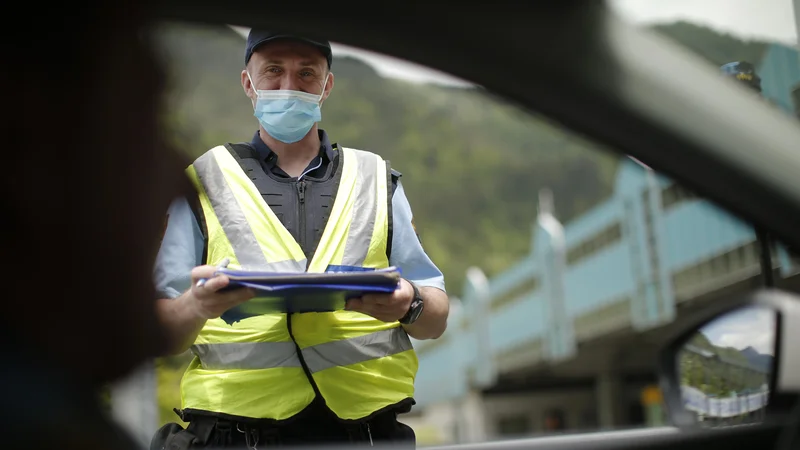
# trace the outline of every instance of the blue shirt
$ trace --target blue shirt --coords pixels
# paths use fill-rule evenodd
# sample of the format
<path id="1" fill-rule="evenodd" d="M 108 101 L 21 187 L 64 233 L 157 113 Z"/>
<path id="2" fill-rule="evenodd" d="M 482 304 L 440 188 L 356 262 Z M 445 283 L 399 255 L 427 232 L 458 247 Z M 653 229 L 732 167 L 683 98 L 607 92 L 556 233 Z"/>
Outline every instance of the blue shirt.
<path id="1" fill-rule="evenodd" d="M 161 297 L 174 298 L 189 289 L 191 280 L 190 273 L 193 268 L 203 263 L 204 238 L 200 227 L 186 199 L 178 199 L 169 207 L 166 230 L 157 257 L 154 269 L 155 288 Z M 392 196 L 392 248 L 389 264 L 401 268 L 404 277 L 419 286 L 434 287 L 445 290 L 444 278 L 441 272 L 424 251 L 412 223 L 413 214 L 409 203 L 404 193 L 402 185 L 399 180 Z M 262 168 L 273 171 L 280 170 L 276 165 L 277 159 L 256 134 L 253 143 L 262 161 Z M 331 145 L 321 129 L 320 131 L 323 143 L 319 157 L 315 158 L 304 173 L 311 173 L 330 155 L 329 150 Z"/>

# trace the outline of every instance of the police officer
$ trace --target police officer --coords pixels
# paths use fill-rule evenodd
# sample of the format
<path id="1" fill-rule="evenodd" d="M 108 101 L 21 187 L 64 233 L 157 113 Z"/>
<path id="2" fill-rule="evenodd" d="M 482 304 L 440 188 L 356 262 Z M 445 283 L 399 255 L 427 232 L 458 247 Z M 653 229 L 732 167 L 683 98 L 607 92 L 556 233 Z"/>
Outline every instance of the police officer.
<path id="1" fill-rule="evenodd" d="M 720 69 L 724 75 L 737 80 L 749 88 L 761 93 L 762 90 L 760 77 L 756 74 L 755 67 L 751 63 L 744 61 L 737 61 L 723 64 Z"/>
<path id="2" fill-rule="evenodd" d="M 217 146 L 195 160 L 187 170 L 199 196 L 172 205 L 155 269 L 156 284 L 162 296 L 157 308 L 172 333 L 176 353 L 189 348 L 196 354 L 181 382 L 182 409 L 175 411 L 191 424 L 183 431 L 176 423 L 165 426 L 153 437 L 152 448 L 185 448 L 328 443 L 372 443 L 383 441 L 415 443 L 413 430 L 397 421 L 397 415 L 410 410 L 418 361 L 408 336 L 418 339 L 436 339 L 444 333 L 449 307 L 442 274 L 424 252 L 412 222 L 412 213 L 398 174 L 379 155 L 334 144 L 324 130 L 318 128 L 322 105 L 334 89 L 331 48 L 328 41 L 253 29 L 247 39 L 241 83 L 260 126 L 250 142 Z M 199 287 L 197 280 L 214 276 L 215 265 L 227 258 L 232 268 L 286 271 L 350 271 L 399 266 L 405 277 L 393 294 L 369 295 L 348 301 L 345 311 L 326 313 L 265 314 L 228 324 L 219 317 L 231 307 L 253 297 L 248 289 L 220 292 L 230 280 L 218 275 Z"/>

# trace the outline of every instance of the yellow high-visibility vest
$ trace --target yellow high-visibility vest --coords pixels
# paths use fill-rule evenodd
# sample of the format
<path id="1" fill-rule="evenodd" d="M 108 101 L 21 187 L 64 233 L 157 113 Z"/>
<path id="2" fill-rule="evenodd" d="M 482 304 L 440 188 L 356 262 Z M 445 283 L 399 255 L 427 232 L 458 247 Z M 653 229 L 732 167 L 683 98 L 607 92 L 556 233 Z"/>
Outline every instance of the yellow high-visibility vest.
<path id="1" fill-rule="evenodd" d="M 413 397 L 418 360 L 409 338 L 399 322 L 386 323 L 363 314 L 347 311 L 327 313 L 295 313 L 287 320 L 287 314 L 270 314 L 247 318 L 230 325 L 221 319 L 208 320 L 191 348 L 195 355 L 181 382 L 182 409 L 188 413 L 199 410 L 244 417 L 283 420 L 296 415 L 312 402 L 316 394 L 301 364 L 301 357 L 326 404 L 339 418 L 357 420 Z M 207 263 L 214 265 L 228 257 L 232 269 L 325 272 L 329 266 L 350 266 L 376 269 L 388 267 L 387 250 L 390 190 L 387 163 L 377 154 L 346 148 L 338 148 L 341 177 L 330 215 L 312 260 L 308 263 L 300 246 L 269 207 L 238 161 L 239 157 L 232 148 L 219 145 L 198 158 L 186 169 L 198 192 L 208 232 Z"/>

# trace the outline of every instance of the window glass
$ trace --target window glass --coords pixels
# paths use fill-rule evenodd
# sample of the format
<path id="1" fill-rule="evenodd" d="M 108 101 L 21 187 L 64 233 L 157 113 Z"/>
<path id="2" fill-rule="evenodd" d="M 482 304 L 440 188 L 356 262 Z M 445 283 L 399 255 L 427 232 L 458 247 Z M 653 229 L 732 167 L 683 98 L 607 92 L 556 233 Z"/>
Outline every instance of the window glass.
<path id="1" fill-rule="evenodd" d="M 474 442 L 553 433 L 664 426 L 666 419 L 652 358 L 659 346 L 659 328 L 691 309 L 761 283 L 760 247 L 752 227 L 677 183 L 643 165 L 460 80 L 414 64 L 333 43 L 335 86 L 323 106 L 320 127 L 338 145 L 376 152 L 402 174 L 400 182 L 413 214 L 414 233 L 420 238 L 424 251 L 443 273 L 453 306 L 446 334 L 437 340 L 413 341 L 419 360 L 414 409 L 399 419 L 415 429 L 419 445 Z M 167 22 L 151 30 L 172 80 L 163 113 L 173 141 L 191 161 L 219 144 L 250 141 L 259 126 L 241 83 L 246 29 Z M 762 19 L 743 6 L 736 15 L 717 1 L 611 1 L 618 14 L 686 46 L 715 66 L 737 61 L 751 62 L 760 78 L 763 95 L 790 114 L 795 110 L 800 79 L 796 40 L 787 30 L 784 12 L 772 2 L 756 2 L 772 19 Z M 158 406 L 158 423 L 181 422 L 172 410 L 181 407 L 180 379 L 194 357 L 190 352 L 156 362 L 156 383 L 136 385 L 143 395 L 110 398 L 130 409 Z M 796 276 L 800 265 L 779 244 L 773 248 L 772 260 L 779 284 Z M 482 290 L 474 275 L 481 272 L 488 278 L 488 290 Z M 778 16 L 781 26 L 765 26 Z"/>

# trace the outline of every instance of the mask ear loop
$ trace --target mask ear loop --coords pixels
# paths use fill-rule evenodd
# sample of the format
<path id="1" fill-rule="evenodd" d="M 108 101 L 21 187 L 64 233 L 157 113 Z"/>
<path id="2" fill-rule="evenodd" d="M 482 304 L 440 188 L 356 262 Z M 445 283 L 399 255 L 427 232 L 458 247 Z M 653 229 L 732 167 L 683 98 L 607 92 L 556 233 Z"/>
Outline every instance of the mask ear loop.
<path id="1" fill-rule="evenodd" d="M 251 84 L 251 88 L 256 95 L 257 98 L 258 96 L 258 92 L 249 73 L 249 71 L 246 71 L 247 76 Z M 255 109 L 256 103 L 256 99 L 251 98 L 251 102 L 254 109 Z"/>
<path id="2" fill-rule="evenodd" d="M 325 93 L 325 89 L 327 85 L 327 82 L 330 76 L 330 72 L 329 71 L 325 78 L 325 80 L 323 84 L 318 103 L 320 107 L 322 105 L 323 99 Z"/>

